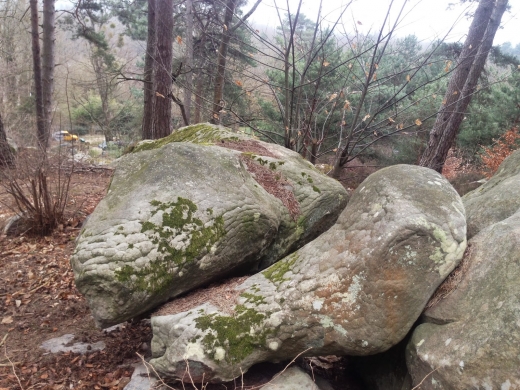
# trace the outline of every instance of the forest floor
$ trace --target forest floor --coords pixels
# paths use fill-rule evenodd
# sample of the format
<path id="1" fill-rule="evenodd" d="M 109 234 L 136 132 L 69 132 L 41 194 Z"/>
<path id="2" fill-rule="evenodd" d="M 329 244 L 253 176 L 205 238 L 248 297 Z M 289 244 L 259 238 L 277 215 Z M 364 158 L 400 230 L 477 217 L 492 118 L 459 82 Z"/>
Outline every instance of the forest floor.
<path id="1" fill-rule="evenodd" d="M 62 226 L 50 236 L 42 237 L 23 235 L 16 237 L 0 236 L 0 338 L 0 389 L 121 389 L 128 383 L 134 367 L 139 360 L 136 351 L 147 358 L 151 336 L 150 326 L 145 322 L 128 323 L 109 333 L 95 327 L 93 318 L 85 300 L 75 288 L 73 273 L 69 261 L 82 220 L 92 211 L 105 194 L 111 173 L 110 169 L 78 173 L 73 176 L 70 189 L 69 209 L 75 209 L 66 226 Z M 107 345 L 103 351 L 89 351 L 84 355 L 70 352 L 53 354 L 40 347 L 43 342 L 69 333 L 75 336 L 74 343 L 81 342 L 91 344 L 102 341 Z M 0 202 L 0 214 L 7 215 L 9 211 L 4 203 Z"/>

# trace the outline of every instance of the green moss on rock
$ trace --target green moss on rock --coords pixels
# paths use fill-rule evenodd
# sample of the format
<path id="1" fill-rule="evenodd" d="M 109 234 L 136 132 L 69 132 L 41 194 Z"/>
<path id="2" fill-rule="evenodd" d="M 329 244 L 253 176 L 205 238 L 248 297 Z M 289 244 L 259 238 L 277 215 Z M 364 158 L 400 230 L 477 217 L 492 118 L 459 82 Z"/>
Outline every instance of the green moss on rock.
<path id="1" fill-rule="evenodd" d="M 265 270 L 262 273 L 267 279 L 276 284 L 280 284 L 285 281 L 290 280 L 283 277 L 288 271 L 292 270 L 292 266 L 294 265 L 298 258 L 297 253 L 293 253 L 282 260 L 276 263 Z"/>
<path id="2" fill-rule="evenodd" d="M 265 346 L 267 337 L 269 330 L 262 327 L 265 315 L 242 305 L 236 305 L 234 316 L 224 316 L 216 314 L 205 315 L 195 319 L 195 326 L 203 331 L 207 331 L 207 334 L 202 338 L 201 342 L 205 349 L 205 352 L 216 360 L 224 360 L 230 363 L 238 363 L 244 359 L 254 351 Z M 225 355 L 219 357 L 218 350 L 221 349 L 225 351 Z"/>
<path id="3" fill-rule="evenodd" d="M 198 124 L 189 126 L 179 129 L 168 136 L 157 140 L 150 140 L 141 142 L 133 148 L 132 153 L 142 152 L 141 151 L 157 149 L 174 142 L 189 142 L 199 144 L 214 144 L 214 143 L 222 140 L 235 141 L 239 141 L 238 137 L 232 135 L 227 131 L 222 129 L 217 126 L 212 125 L 205 123 L 207 124 Z"/>
<path id="4" fill-rule="evenodd" d="M 194 216 L 197 207 L 191 200 L 179 197 L 176 202 L 163 203 L 158 201 L 149 202 L 154 208 L 151 213 L 152 217 L 161 211 L 162 215 L 162 222 L 159 226 L 149 221 L 142 223 L 141 232 L 146 234 L 151 242 L 155 244 L 160 257 L 139 270 L 127 264 L 115 272 L 117 279 L 123 283 L 129 283 L 132 288 L 142 291 L 161 292 L 170 285 L 178 269 L 195 260 L 202 257 L 210 251 L 213 245 L 219 241 L 226 233 L 222 216 L 215 217 L 210 223 L 205 223 Z M 182 242 L 174 248 L 171 244 L 172 238 L 183 235 Z M 206 213 L 211 216 L 214 210 L 208 209 Z"/>

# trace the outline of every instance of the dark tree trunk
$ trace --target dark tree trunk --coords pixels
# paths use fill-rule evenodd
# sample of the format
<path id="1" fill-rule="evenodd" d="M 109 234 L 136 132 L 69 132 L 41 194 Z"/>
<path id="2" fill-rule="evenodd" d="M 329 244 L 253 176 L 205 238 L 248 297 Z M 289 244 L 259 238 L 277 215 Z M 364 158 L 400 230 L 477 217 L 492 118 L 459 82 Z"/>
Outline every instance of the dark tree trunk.
<path id="1" fill-rule="evenodd" d="M 485 34 L 484 41 L 480 47 L 461 94 L 460 100 L 457 103 L 456 108 L 450 118 L 448 123 L 441 136 L 435 159 L 432 165 L 439 167 L 438 171 L 441 172 L 447 157 L 449 150 L 453 144 L 459 131 L 462 122 L 473 95 L 475 93 L 479 78 L 484 68 L 489 53 L 492 47 L 494 37 L 500 25 L 501 18 L 507 6 L 508 0 L 498 0 L 493 12 L 492 16 Z"/>
<path id="2" fill-rule="evenodd" d="M 54 89 L 55 43 L 55 0 L 43 0 L 43 35 L 42 88 L 43 86 L 42 94 L 45 118 L 45 149 L 48 145 L 48 142 L 51 130 L 52 116 L 52 101 Z"/>
<path id="3" fill-rule="evenodd" d="M 148 0 L 148 17 L 147 21 L 148 25 L 148 31 L 146 51 L 145 55 L 144 74 L 144 108 L 142 128 L 142 139 L 154 139 L 155 130 L 154 129 L 155 94 L 154 75 L 154 64 L 156 49 L 156 0 Z"/>
<path id="4" fill-rule="evenodd" d="M 420 161 L 420 165 L 434 169 L 441 173 L 444 164 L 445 158 L 452 142 L 447 141 L 453 137 L 444 135 L 446 132 L 456 134 L 459 128 L 449 128 L 450 122 L 455 125 L 456 121 L 451 120 L 454 114 L 456 114 L 459 107 L 459 102 L 464 99 L 464 90 L 469 88 L 466 84 L 471 71 L 476 63 L 483 44 L 484 38 L 489 25 L 495 4 L 495 0 L 480 0 L 472 22 L 455 70 L 449 82 L 443 103 L 430 134 L 429 141 Z M 479 78 L 480 72 L 477 75 L 476 67 L 472 77 Z M 471 99 L 471 93 L 467 99 L 468 104 Z M 490 40 L 493 41 L 494 33 Z"/>
<path id="5" fill-rule="evenodd" d="M 172 109 L 170 95 L 172 84 L 172 64 L 173 24 L 173 0 L 158 0 L 157 5 L 157 59 L 155 63 L 156 68 L 155 119 L 155 138 L 162 138 L 171 134 L 171 121 Z"/>
<path id="6" fill-rule="evenodd" d="M 192 72 L 193 66 L 193 0 L 186 0 L 186 35 L 185 39 L 186 49 L 186 67 L 187 71 L 186 76 L 184 92 L 184 107 L 186 118 L 191 122 L 191 110 L 192 88 L 192 80 L 193 76 Z"/>
<path id="7" fill-rule="evenodd" d="M 226 6 L 222 36 L 221 42 L 218 51 L 218 62 L 215 80 L 215 85 L 213 102 L 212 115 L 210 122 L 216 124 L 220 124 L 220 112 L 224 109 L 223 95 L 228 47 L 231 37 L 231 24 L 236 6 L 237 0 L 228 0 Z"/>
<path id="8" fill-rule="evenodd" d="M 39 39 L 38 16 L 38 0 L 30 0 L 31 22 L 32 47 L 33 63 L 33 68 L 35 91 L 35 101 L 37 121 L 37 136 L 38 146 L 42 151 L 46 151 L 46 147 L 48 140 L 47 134 L 45 128 L 45 117 L 43 101 L 42 73 L 41 69 L 40 46 Z"/>
<path id="9" fill-rule="evenodd" d="M 2 118 L 0 113 L 0 166 L 14 166 L 14 158 L 7 140 L 6 133 L 4 127 Z"/>

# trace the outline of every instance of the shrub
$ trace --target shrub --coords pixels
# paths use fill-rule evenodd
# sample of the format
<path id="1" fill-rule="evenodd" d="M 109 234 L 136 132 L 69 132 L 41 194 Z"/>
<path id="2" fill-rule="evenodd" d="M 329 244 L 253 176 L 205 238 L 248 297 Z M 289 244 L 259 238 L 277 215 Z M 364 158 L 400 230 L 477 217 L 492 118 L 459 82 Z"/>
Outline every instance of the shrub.
<path id="1" fill-rule="evenodd" d="M 12 202 L 5 204 L 20 218 L 16 225 L 23 226 L 23 231 L 39 235 L 48 235 L 65 220 L 65 208 L 67 204 L 71 179 L 74 169 L 74 159 L 59 153 L 52 156 L 48 156 L 35 148 L 25 148 L 16 155 L 15 166 L 11 168 L 6 168 L 0 171 L 0 187 Z"/>
<path id="2" fill-rule="evenodd" d="M 490 147 L 483 147 L 480 156 L 483 164 L 486 177 L 491 177 L 496 171 L 505 158 L 507 157 L 520 146 L 520 135 L 517 127 L 513 127 L 505 133 Z"/>

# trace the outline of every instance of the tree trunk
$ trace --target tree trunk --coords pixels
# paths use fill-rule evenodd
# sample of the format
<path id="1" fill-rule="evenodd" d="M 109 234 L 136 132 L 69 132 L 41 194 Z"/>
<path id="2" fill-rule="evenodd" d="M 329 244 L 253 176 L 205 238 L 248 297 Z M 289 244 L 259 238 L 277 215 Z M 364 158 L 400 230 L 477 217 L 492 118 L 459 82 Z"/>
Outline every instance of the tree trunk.
<path id="1" fill-rule="evenodd" d="M 227 53 L 231 36 L 231 24 L 236 6 L 237 0 L 228 0 L 226 6 L 222 36 L 218 52 L 218 63 L 215 82 L 214 96 L 213 101 L 212 116 L 209 122 L 216 124 L 220 124 L 220 112 L 224 109 L 223 94 L 225 78 L 225 73 L 227 57 Z"/>
<path id="2" fill-rule="evenodd" d="M 173 0 L 158 0 L 157 7 L 157 60 L 155 63 L 156 69 L 155 118 L 155 131 L 154 138 L 162 138 L 171 134 L 171 117 L 172 113 L 171 102 L 169 96 L 172 84 L 172 65 L 173 23 Z"/>
<path id="3" fill-rule="evenodd" d="M 472 22 L 457 65 L 449 82 L 445 97 L 442 105 L 430 134 L 430 138 L 426 149 L 421 158 L 420 165 L 434 169 L 441 173 L 443 167 L 445 158 L 442 157 L 452 144 L 442 144 L 443 135 L 447 128 L 454 113 L 456 113 L 459 102 L 463 97 L 462 94 L 469 76 L 471 70 L 476 60 L 493 12 L 495 0 L 480 0 Z M 458 129 L 451 129 L 448 131 L 456 133 Z M 481 73 L 477 75 L 477 80 Z"/>
<path id="4" fill-rule="evenodd" d="M 155 130 L 154 127 L 155 96 L 154 71 L 154 63 L 156 52 L 156 0 L 148 0 L 148 15 L 147 19 L 148 27 L 147 43 L 146 48 L 144 70 L 144 108 L 142 128 L 142 139 L 154 139 Z"/>
<path id="5" fill-rule="evenodd" d="M 14 158 L 7 140 L 6 133 L 4 127 L 2 118 L 0 113 L 0 167 L 10 166 L 14 166 Z"/>
<path id="6" fill-rule="evenodd" d="M 185 4 L 186 6 L 186 35 L 185 39 L 186 49 L 186 58 L 185 62 L 187 71 L 186 76 L 184 92 L 184 108 L 187 119 L 191 122 L 191 114 L 192 84 L 193 72 L 192 74 L 193 64 L 193 0 L 186 0 Z"/>
<path id="7" fill-rule="evenodd" d="M 52 115 L 52 100 L 54 89 L 55 43 L 55 0 L 43 0 L 43 36 L 42 77 L 42 94 L 45 119 L 45 148 L 48 146 L 48 142 L 51 131 Z"/>
<path id="8" fill-rule="evenodd" d="M 204 80 L 202 68 L 201 68 L 198 73 L 198 77 L 196 82 L 195 101 L 194 119 L 193 123 L 200 123 L 201 121 L 201 114 L 203 107 L 204 102 L 202 97 L 204 84 L 203 80 Z"/>
<path id="9" fill-rule="evenodd" d="M 440 167 L 437 171 L 441 172 L 447 157 L 449 149 L 451 148 L 459 131 L 460 126 L 465 116 L 465 112 L 472 99 L 473 94 L 475 93 L 479 78 L 484 68 L 488 55 L 492 47 L 494 37 L 500 25 L 500 22 L 507 6 L 508 0 L 498 0 L 487 28 L 483 42 L 480 47 L 463 89 L 461 93 L 461 97 L 457 104 L 456 108 L 453 112 L 448 123 L 441 136 L 435 159 L 432 165 Z"/>
<path id="10" fill-rule="evenodd" d="M 101 106 L 103 115 L 103 123 L 101 124 L 106 143 L 113 141 L 113 136 L 111 127 L 112 115 L 110 108 L 110 102 L 111 90 L 112 88 L 104 61 L 96 51 L 96 47 L 91 43 L 91 61 L 96 77 L 96 82 L 101 102 Z"/>
<path id="11" fill-rule="evenodd" d="M 35 101 L 37 121 L 37 137 L 38 147 L 45 152 L 48 140 L 45 128 L 45 117 L 43 101 L 42 75 L 41 66 L 39 35 L 38 22 L 38 0 L 30 0 L 31 22 L 32 47 L 33 65 L 33 70 L 35 90 Z"/>

